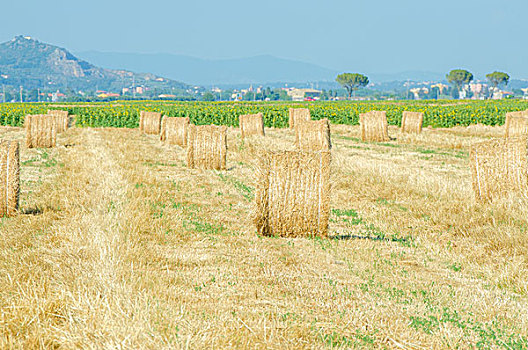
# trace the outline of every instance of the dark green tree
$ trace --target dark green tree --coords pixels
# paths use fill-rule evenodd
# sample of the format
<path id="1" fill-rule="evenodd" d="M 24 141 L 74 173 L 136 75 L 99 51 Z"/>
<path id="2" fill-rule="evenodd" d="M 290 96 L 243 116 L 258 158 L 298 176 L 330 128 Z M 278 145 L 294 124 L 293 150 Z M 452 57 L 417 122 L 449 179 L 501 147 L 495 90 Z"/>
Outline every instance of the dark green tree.
<path id="1" fill-rule="evenodd" d="M 496 88 L 501 85 L 502 85 L 506 86 L 509 82 L 510 77 L 507 73 L 495 71 L 495 72 L 487 74 L 486 77 L 495 89 Z"/>
<path id="2" fill-rule="evenodd" d="M 348 98 L 350 99 L 353 93 L 361 87 L 364 87 L 368 85 L 369 81 L 368 77 L 364 75 L 357 73 L 342 73 L 337 76 L 336 81 L 346 89 L 348 94 Z"/>
<path id="3" fill-rule="evenodd" d="M 208 91 L 203 94 L 202 99 L 204 101 L 215 101 L 215 97 L 213 93 Z"/>
<path id="4" fill-rule="evenodd" d="M 453 84 L 456 88 L 457 92 L 459 92 L 463 84 L 467 84 L 471 82 L 473 79 L 473 74 L 466 70 L 460 69 L 455 69 L 448 72 L 450 73 L 446 75 L 446 77 L 449 83 Z"/>

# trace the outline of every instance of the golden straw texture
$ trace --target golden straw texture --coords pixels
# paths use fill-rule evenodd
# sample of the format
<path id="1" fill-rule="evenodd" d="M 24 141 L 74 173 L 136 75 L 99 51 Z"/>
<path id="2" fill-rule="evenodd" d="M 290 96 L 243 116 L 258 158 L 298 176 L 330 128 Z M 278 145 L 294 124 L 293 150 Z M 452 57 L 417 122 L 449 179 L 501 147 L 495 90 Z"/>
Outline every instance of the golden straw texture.
<path id="1" fill-rule="evenodd" d="M 519 137 L 521 138 L 496 139 L 479 143 L 472 145 L 470 152 L 470 163 L 472 174 L 472 180 L 474 192 L 477 200 L 484 201 L 489 201 L 512 194 L 517 194 L 526 195 L 528 170 L 527 161 L 528 154 L 526 137 Z"/>
<path id="2" fill-rule="evenodd" d="M 223 170 L 226 169 L 227 144 L 227 128 L 223 126 L 208 125 L 196 126 L 191 124 L 189 127 L 187 147 L 187 166 L 190 168 Z"/>
<path id="3" fill-rule="evenodd" d="M 508 137 L 513 137 L 524 136 L 528 135 L 528 110 L 524 111 L 512 112 L 506 113 L 505 126 L 505 135 L 508 139 Z"/>
<path id="4" fill-rule="evenodd" d="M 420 134 L 422 130 L 423 120 L 424 116 L 422 112 L 414 112 L 404 111 L 402 116 L 401 129 L 401 133 L 407 133 Z"/>
<path id="5" fill-rule="evenodd" d="M 47 115 L 27 115 L 24 122 L 26 133 L 26 146 L 29 148 L 48 148 L 55 147 L 57 134 L 57 126 L 55 121 L 55 117 Z"/>
<path id="6" fill-rule="evenodd" d="M 170 144 L 177 145 L 181 147 L 186 147 L 188 132 L 190 121 L 189 117 L 170 117 L 164 116 L 161 123 L 160 140 L 166 142 Z"/>
<path id="7" fill-rule="evenodd" d="M 58 134 L 67 130 L 69 126 L 69 116 L 68 111 L 58 110 L 48 110 L 47 114 L 53 116 L 56 124 L 57 132 Z"/>
<path id="8" fill-rule="evenodd" d="M 151 134 L 156 135 L 160 134 L 162 114 L 161 113 L 155 112 L 140 111 L 140 122 L 139 127 L 141 132 L 147 134 Z"/>
<path id="9" fill-rule="evenodd" d="M 257 114 L 239 115 L 239 123 L 241 134 L 241 138 L 243 139 L 251 135 L 265 136 L 263 116 L 262 112 Z"/>
<path id="10" fill-rule="evenodd" d="M 388 133 L 388 126 L 387 119 L 385 111 L 371 111 L 360 115 L 361 141 L 378 142 L 382 142 L 390 140 Z"/>
<path id="11" fill-rule="evenodd" d="M 20 181 L 19 145 L 19 143 L 15 141 L 4 141 L 0 143 L 0 217 L 6 216 L 9 217 L 14 216 L 18 210 L 19 203 Z"/>
<path id="12" fill-rule="evenodd" d="M 295 128 L 295 124 L 299 121 L 307 121 L 311 120 L 311 117 L 309 109 L 305 108 L 289 108 L 289 128 Z"/>
<path id="13" fill-rule="evenodd" d="M 276 152 L 265 151 L 259 159 L 256 173 L 257 185 L 255 203 L 254 221 L 259 234 L 270 236 L 294 237 L 301 236 L 327 236 L 330 211 L 330 173 L 331 153 L 327 151 L 319 152 L 286 151 Z"/>
<path id="14" fill-rule="evenodd" d="M 327 118 L 315 121 L 303 121 L 297 122 L 295 129 L 296 139 L 296 146 L 299 151 L 313 151 L 330 150 L 332 146 L 331 141 L 330 126 Z"/>

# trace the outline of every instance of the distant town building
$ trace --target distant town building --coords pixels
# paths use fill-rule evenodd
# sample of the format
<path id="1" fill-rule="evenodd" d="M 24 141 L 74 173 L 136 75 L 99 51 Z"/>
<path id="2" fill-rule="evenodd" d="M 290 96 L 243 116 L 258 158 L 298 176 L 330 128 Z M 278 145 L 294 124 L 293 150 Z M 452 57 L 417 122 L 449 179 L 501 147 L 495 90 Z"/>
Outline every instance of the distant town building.
<path id="1" fill-rule="evenodd" d="M 448 85 L 442 84 L 443 83 L 439 83 L 437 84 L 431 85 L 431 88 L 435 88 L 435 87 L 439 89 L 439 93 L 442 94 L 444 94 L 444 90 L 445 92 L 448 88 Z"/>
<path id="2" fill-rule="evenodd" d="M 318 100 L 320 99 L 322 91 L 313 89 L 300 89 L 292 88 L 287 91 L 288 96 L 292 97 L 292 101 Z"/>
<path id="3" fill-rule="evenodd" d="M 426 95 L 429 93 L 429 89 L 425 87 L 416 87 L 418 88 L 413 88 L 409 90 L 413 95 L 413 98 L 416 100 L 420 100 L 421 98 L 421 96 Z"/>

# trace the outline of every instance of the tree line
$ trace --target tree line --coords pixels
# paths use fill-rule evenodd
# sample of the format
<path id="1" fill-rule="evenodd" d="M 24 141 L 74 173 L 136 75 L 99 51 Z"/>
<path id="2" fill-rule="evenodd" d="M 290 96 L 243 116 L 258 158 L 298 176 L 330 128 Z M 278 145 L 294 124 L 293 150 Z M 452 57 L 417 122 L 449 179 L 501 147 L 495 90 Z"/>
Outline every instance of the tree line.
<path id="1" fill-rule="evenodd" d="M 341 73 L 336 78 L 337 82 L 346 89 L 349 100 L 358 89 L 367 86 L 369 83 L 369 78 L 363 74 L 357 73 Z M 474 77 L 472 73 L 463 69 L 452 69 L 446 76 L 447 81 L 455 87 L 458 92 L 464 84 L 468 84 L 472 81 Z M 486 75 L 487 79 L 493 87 L 495 89 L 502 85 L 506 87 L 509 82 L 510 76 L 504 72 L 495 71 Z"/>

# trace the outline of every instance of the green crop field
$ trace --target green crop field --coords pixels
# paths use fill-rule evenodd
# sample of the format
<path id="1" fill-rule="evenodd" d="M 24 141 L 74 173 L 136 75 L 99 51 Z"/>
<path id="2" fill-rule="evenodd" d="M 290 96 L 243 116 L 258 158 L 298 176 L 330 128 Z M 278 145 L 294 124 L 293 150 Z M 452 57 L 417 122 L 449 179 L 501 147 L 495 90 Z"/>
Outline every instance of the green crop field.
<path id="1" fill-rule="evenodd" d="M 0 105 L 0 125 L 13 126 L 21 126 L 25 115 L 46 113 L 48 108 L 64 109 L 77 116 L 77 126 L 102 127 L 121 127 L 136 128 L 139 122 L 139 111 L 144 110 L 161 112 L 168 116 L 189 116 L 193 124 L 214 124 L 232 126 L 238 126 L 238 116 L 243 114 L 263 112 L 266 127 L 286 127 L 289 107 L 302 107 L 309 108 L 313 119 L 328 118 L 333 124 L 357 125 L 359 118 L 359 114 L 373 110 L 386 110 L 389 125 L 400 125 L 403 110 L 424 112 L 424 126 L 440 127 L 465 126 L 472 124 L 503 125 L 506 112 L 528 109 L 528 101 L 518 100 L 501 100 L 499 101 L 420 101 L 356 102 L 350 101 L 328 102 L 236 102 L 164 102 L 154 101 L 102 103 L 49 104 L 41 103 L 17 103 Z"/>

